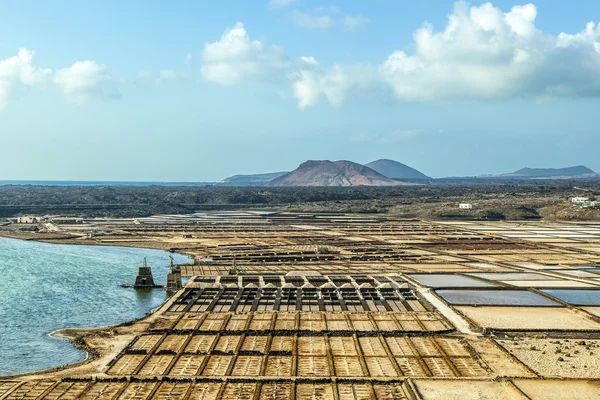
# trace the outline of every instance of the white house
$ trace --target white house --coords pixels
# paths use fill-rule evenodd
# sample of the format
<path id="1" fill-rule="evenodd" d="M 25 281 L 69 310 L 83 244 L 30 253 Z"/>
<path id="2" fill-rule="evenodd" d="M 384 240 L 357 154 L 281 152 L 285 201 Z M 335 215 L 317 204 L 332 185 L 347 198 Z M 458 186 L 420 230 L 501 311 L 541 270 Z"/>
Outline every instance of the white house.
<path id="1" fill-rule="evenodd" d="M 17 223 L 22 224 L 30 224 L 37 223 L 41 221 L 41 217 L 26 215 L 28 216 L 22 216 L 18 217 L 17 222 Z"/>
<path id="2" fill-rule="evenodd" d="M 472 204 L 468 203 L 460 203 L 459 205 L 459 209 L 471 209 L 473 208 Z"/>
<path id="3" fill-rule="evenodd" d="M 571 203 L 576 204 L 583 204 L 589 202 L 589 198 L 587 197 L 575 197 L 571 198 Z"/>

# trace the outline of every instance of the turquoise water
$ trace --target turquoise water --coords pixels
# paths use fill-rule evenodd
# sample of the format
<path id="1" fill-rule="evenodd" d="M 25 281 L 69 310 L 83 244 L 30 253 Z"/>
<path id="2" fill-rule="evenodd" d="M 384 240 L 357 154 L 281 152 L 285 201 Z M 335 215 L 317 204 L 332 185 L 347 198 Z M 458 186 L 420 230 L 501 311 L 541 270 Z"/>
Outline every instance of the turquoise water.
<path id="1" fill-rule="evenodd" d="M 139 266 L 145 257 L 152 268 L 156 284 L 164 284 L 169 262 L 169 253 L 165 251 L 134 248 L 100 246 L 60 245 L 0 238 L 0 375 L 14 374 L 55 367 L 84 360 L 86 353 L 76 349 L 67 340 L 52 338 L 48 334 L 58 329 L 70 327 L 94 327 L 118 324 L 141 317 L 162 304 L 166 299 L 166 291 L 159 289 L 139 291 L 120 287 L 122 283 L 133 283 Z M 183 263 L 191 261 L 187 256 L 173 254 L 176 263 Z"/>

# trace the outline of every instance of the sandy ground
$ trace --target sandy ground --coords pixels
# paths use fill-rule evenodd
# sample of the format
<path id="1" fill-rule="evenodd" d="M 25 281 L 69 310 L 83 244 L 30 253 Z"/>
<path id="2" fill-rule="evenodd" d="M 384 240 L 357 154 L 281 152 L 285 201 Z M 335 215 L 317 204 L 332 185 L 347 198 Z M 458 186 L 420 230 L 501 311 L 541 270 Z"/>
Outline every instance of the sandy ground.
<path id="1" fill-rule="evenodd" d="M 506 349 L 533 370 L 542 376 L 547 377 L 592 378 L 600 378 L 600 340 L 566 339 L 548 339 L 524 338 L 513 340 L 496 340 Z"/>
<path id="2" fill-rule="evenodd" d="M 594 315 L 600 317 L 600 307 L 582 307 L 582 309 L 583 309 L 589 313 Z"/>
<path id="3" fill-rule="evenodd" d="M 487 306 L 483 307 L 463 306 L 458 306 L 453 308 L 455 308 L 472 320 L 478 325 L 483 328 L 491 328 L 499 330 L 600 330 L 600 324 L 584 316 L 566 308 L 544 307 L 505 307 Z"/>
<path id="4" fill-rule="evenodd" d="M 522 380 L 513 380 L 516 386 L 520 389 L 533 400 L 570 400 L 598 399 L 600 396 L 600 381 L 574 380 L 534 380 L 524 379 Z"/>
<path id="5" fill-rule="evenodd" d="M 520 394 L 518 390 L 508 382 L 482 381 L 446 381 L 424 380 L 416 380 L 414 383 L 423 400 L 496 400 L 500 399 L 509 400 L 526 400 L 526 397 Z"/>
<path id="6" fill-rule="evenodd" d="M 482 339 L 473 339 L 468 341 L 471 346 L 494 372 L 495 376 L 504 377 L 534 377 L 535 374 L 508 354 L 495 342 L 493 340 L 480 338 Z"/>

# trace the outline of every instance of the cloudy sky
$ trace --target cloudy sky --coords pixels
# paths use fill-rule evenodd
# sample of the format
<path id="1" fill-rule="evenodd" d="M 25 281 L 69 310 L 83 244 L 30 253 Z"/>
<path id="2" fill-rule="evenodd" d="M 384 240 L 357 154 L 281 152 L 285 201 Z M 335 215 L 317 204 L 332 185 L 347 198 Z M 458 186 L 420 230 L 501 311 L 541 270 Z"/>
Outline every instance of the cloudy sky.
<path id="1" fill-rule="evenodd" d="M 306 159 L 344 159 L 364 163 L 380 158 L 396 159 L 435 177 L 507 172 L 524 167 L 558 167 L 582 164 L 600 171 L 600 2 L 589 0 L 568 4 L 561 0 L 547 0 L 534 4 L 498 0 L 493 3 L 426 0 L 415 2 L 388 0 L 351 1 L 269 0 L 148 2 L 143 0 L 0 2 L 0 179 L 199 181 L 216 181 L 233 174 L 291 170 Z"/>

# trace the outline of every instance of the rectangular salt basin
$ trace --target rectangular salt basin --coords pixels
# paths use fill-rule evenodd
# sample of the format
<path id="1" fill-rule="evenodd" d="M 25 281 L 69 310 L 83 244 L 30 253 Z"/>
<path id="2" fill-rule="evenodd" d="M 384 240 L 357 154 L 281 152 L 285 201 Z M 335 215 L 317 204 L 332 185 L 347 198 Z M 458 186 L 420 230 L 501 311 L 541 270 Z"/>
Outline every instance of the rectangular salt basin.
<path id="1" fill-rule="evenodd" d="M 589 271 L 600 274 L 600 267 L 593 267 L 586 269 L 586 271 Z"/>
<path id="2" fill-rule="evenodd" d="M 550 238 L 551 236 L 535 234 L 511 234 L 509 235 L 502 235 L 509 238 Z"/>
<path id="3" fill-rule="evenodd" d="M 514 281 L 500 281 L 503 283 L 514 286 L 518 287 L 535 288 L 583 288 L 598 287 L 592 284 L 577 281 L 565 280 L 532 280 Z"/>
<path id="4" fill-rule="evenodd" d="M 520 267 L 532 269 L 537 270 L 551 269 L 555 269 L 558 265 L 543 265 L 534 263 L 526 262 L 513 262 L 512 265 L 515 265 Z"/>
<path id="5" fill-rule="evenodd" d="M 593 235 L 581 234 L 557 234 L 556 237 L 563 238 L 594 238 L 594 236 Z"/>
<path id="6" fill-rule="evenodd" d="M 570 330 L 574 331 L 581 330 L 600 330 L 600 324 L 581 314 L 579 314 L 567 308 L 547 307 L 493 307 L 493 306 L 481 307 L 457 306 L 456 309 L 464 314 L 482 328 L 489 328 L 505 330 Z"/>
<path id="7" fill-rule="evenodd" d="M 428 287 L 493 287 L 493 284 L 480 281 L 476 279 L 460 275 L 440 274 L 411 274 L 408 276 Z"/>
<path id="8" fill-rule="evenodd" d="M 594 306 L 600 306 L 600 290 L 589 289 L 583 290 L 570 290 L 548 289 L 542 291 L 561 300 L 565 302 L 573 305 Z"/>
<path id="9" fill-rule="evenodd" d="M 455 305 L 477 305 L 512 306 L 558 306 L 559 304 L 538 294 L 524 290 L 459 290 L 445 289 L 436 291 L 439 295 L 449 303 Z"/>
<path id="10" fill-rule="evenodd" d="M 498 281 L 508 281 L 512 280 L 516 281 L 533 280 L 559 280 L 560 278 L 545 275 L 536 273 L 470 273 L 469 276 L 479 277 L 480 278 Z"/>
<path id="11" fill-rule="evenodd" d="M 562 269 L 560 270 L 554 270 L 557 272 L 575 277 L 584 278 L 599 278 L 600 276 L 600 275 L 591 272 L 587 272 L 588 270 L 583 271 L 581 270 Z"/>
<path id="12" fill-rule="evenodd" d="M 469 263 L 468 265 L 480 268 L 489 269 L 494 269 L 503 268 L 503 267 L 487 263 Z"/>

